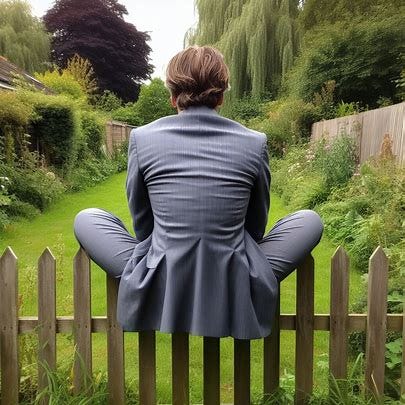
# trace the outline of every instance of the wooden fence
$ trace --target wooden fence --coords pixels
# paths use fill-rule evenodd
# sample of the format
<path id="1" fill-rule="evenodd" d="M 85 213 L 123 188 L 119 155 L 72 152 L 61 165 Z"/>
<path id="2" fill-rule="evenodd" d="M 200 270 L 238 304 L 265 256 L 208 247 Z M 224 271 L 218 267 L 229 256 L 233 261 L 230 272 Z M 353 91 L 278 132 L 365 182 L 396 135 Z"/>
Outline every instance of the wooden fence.
<path id="1" fill-rule="evenodd" d="M 394 105 L 363 112 L 358 114 L 343 117 L 330 120 L 326 120 L 314 123 L 312 127 L 311 140 L 318 140 L 324 137 L 328 139 L 332 138 L 342 133 L 345 133 L 352 136 L 358 141 L 361 163 L 371 157 L 379 154 L 382 142 L 387 133 L 392 141 L 392 149 L 398 163 L 404 166 L 405 162 L 405 102 Z"/>
<path id="2" fill-rule="evenodd" d="M 0 259 L 0 326 L 1 404 L 10 405 L 18 403 L 19 388 L 18 347 L 18 334 L 37 333 L 39 341 L 38 368 L 40 390 L 48 385 L 42 364 L 47 363 L 52 370 L 56 364 L 56 333 L 73 333 L 76 349 L 74 373 L 74 392 L 82 392 L 88 390 L 86 382 L 92 371 L 92 333 L 97 332 L 107 333 L 109 404 L 119 405 L 125 403 L 124 384 L 124 334 L 116 320 L 117 280 L 107 277 L 107 316 L 91 317 L 90 261 L 85 251 L 80 248 L 74 259 L 74 316 L 59 317 L 56 313 L 56 262 L 49 248 L 45 249 L 38 262 L 38 317 L 18 317 L 17 301 L 17 258 L 9 246 Z M 383 394 L 386 331 L 402 331 L 404 340 L 405 324 L 403 314 L 387 314 L 387 294 L 388 260 L 382 249 L 378 247 L 369 259 L 368 305 L 367 314 L 349 314 L 349 259 L 344 250 L 339 246 L 331 260 L 331 287 L 330 314 L 314 314 L 314 260 L 310 255 L 297 270 L 296 314 L 279 314 L 279 304 L 272 334 L 264 339 L 264 364 L 263 394 L 271 394 L 279 385 L 280 353 L 280 330 L 296 330 L 295 365 L 295 403 L 304 403 L 313 390 L 313 355 L 315 330 L 330 331 L 329 367 L 332 374 L 337 378 L 345 378 L 347 371 L 347 338 L 350 331 L 366 331 L 365 386 L 377 396 Z M 156 404 L 156 340 L 154 331 L 141 331 L 139 335 L 139 395 L 140 405 Z M 172 403 L 178 405 L 189 404 L 189 334 L 175 332 L 172 336 Z M 220 338 L 203 337 L 203 359 L 204 405 L 220 405 Z M 250 404 L 250 341 L 234 339 L 234 404 L 245 405 Z M 402 392 L 405 392 L 405 355 L 402 362 Z"/>
<path id="3" fill-rule="evenodd" d="M 107 154 L 111 155 L 116 147 L 118 147 L 129 138 L 129 135 L 134 126 L 129 125 L 118 121 L 108 121 L 106 125 L 106 138 L 105 143 Z"/>

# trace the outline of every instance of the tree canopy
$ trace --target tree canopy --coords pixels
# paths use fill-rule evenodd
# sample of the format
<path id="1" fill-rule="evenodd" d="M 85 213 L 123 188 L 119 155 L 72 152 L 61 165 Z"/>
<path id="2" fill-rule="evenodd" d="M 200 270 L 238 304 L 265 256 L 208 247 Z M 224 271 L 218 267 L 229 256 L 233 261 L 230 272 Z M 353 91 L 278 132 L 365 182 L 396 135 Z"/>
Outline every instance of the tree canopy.
<path id="1" fill-rule="evenodd" d="M 222 51 L 231 71 L 231 98 L 239 98 L 247 92 L 255 96 L 260 96 L 267 92 L 275 92 L 280 84 L 282 76 L 292 66 L 294 57 L 298 51 L 299 39 L 299 32 L 296 20 L 297 19 L 299 0 L 196 0 L 196 6 L 199 16 L 199 21 L 196 29 L 189 32 L 187 38 L 187 42 L 202 45 L 208 44 L 216 46 Z"/>
<path id="2" fill-rule="evenodd" d="M 379 99 L 384 98 L 394 101 L 400 101 L 397 83 L 405 63 L 405 31 L 402 24 L 404 13 L 404 7 L 400 13 L 386 16 L 380 15 L 365 19 L 359 18 L 353 18 L 350 22 L 342 21 L 329 26 L 324 25 L 306 35 L 302 51 L 296 62 L 288 81 L 288 93 L 304 99 L 308 101 L 312 99 L 315 93 L 320 91 L 324 83 L 329 80 L 334 80 L 336 84 L 335 95 L 337 101 L 351 102 L 358 101 L 365 106 L 374 107 L 378 106 Z"/>
<path id="3" fill-rule="evenodd" d="M 126 101 L 134 100 L 138 97 L 140 81 L 150 78 L 153 67 L 150 63 L 149 56 L 151 49 L 147 43 L 150 38 L 148 34 L 137 30 L 134 25 L 125 21 L 123 16 L 127 14 L 126 8 L 115 0 L 56 0 L 55 5 L 44 15 L 44 21 L 48 31 L 52 33 L 52 57 L 56 64 L 62 68 L 66 67 L 68 60 L 76 54 L 89 60 L 94 70 L 100 90 L 110 90 Z"/>
<path id="4" fill-rule="evenodd" d="M 30 6 L 28 2 L 21 0 L 0 0 L 0 55 L 4 56 L 11 62 L 30 73 L 45 70 L 47 61 L 49 61 L 50 53 L 50 41 L 49 36 L 43 25 L 37 18 L 32 15 Z"/>

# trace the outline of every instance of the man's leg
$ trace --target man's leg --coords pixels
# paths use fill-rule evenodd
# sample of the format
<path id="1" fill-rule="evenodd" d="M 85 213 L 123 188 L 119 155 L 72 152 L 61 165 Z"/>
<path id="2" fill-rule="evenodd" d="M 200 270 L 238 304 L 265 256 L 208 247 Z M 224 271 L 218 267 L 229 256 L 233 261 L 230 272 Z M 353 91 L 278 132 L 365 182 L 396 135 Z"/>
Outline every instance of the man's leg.
<path id="1" fill-rule="evenodd" d="M 138 240 L 129 233 L 120 219 L 108 211 L 96 208 L 88 208 L 79 212 L 76 216 L 74 222 L 74 234 L 79 243 L 86 251 L 92 260 L 111 276 L 118 278 L 121 276 L 125 266 L 132 254 Z"/>
<path id="2" fill-rule="evenodd" d="M 272 267 L 277 278 L 280 282 L 292 272 L 297 266 L 312 250 L 320 241 L 323 231 L 323 224 L 321 219 L 315 211 L 309 210 L 299 210 L 280 219 L 258 244 L 264 252 Z"/>

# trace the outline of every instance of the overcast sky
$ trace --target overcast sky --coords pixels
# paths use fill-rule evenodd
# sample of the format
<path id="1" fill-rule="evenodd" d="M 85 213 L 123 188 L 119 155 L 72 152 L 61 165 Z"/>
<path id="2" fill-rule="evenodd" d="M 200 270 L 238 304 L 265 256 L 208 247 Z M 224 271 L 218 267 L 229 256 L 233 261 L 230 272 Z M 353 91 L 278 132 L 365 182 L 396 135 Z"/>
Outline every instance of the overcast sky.
<path id="1" fill-rule="evenodd" d="M 152 49 L 151 57 L 152 63 L 155 67 L 154 77 L 157 76 L 164 78 L 164 74 L 167 63 L 171 57 L 183 48 L 183 41 L 185 32 L 196 23 L 197 17 L 194 11 L 194 0 L 120 0 L 119 3 L 124 4 L 127 9 L 129 14 L 125 17 L 127 21 L 133 23 L 139 31 L 148 31 L 151 37 L 149 44 Z M 55 0 L 30 0 L 34 15 L 41 17 L 53 4 Z"/>

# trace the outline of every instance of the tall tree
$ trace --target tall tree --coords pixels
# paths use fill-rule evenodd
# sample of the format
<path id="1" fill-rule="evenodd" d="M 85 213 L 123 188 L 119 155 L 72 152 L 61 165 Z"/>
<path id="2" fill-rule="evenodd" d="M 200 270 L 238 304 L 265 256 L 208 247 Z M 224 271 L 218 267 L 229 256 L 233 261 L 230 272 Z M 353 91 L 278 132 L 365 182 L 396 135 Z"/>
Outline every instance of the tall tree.
<path id="1" fill-rule="evenodd" d="M 21 0 L 0 0 L 0 55 L 4 56 L 11 62 L 31 73 L 45 70 L 46 64 L 49 60 L 50 54 L 50 42 L 49 35 L 40 21 L 32 15 L 31 8 L 28 2 Z"/>
<path id="2" fill-rule="evenodd" d="M 154 66 L 150 64 L 149 54 L 151 50 L 147 42 L 150 38 L 148 34 L 137 30 L 134 25 L 125 21 L 123 16 L 127 14 L 126 8 L 115 0 L 56 0 L 55 5 L 44 15 L 44 21 L 47 28 L 52 34 L 52 56 L 57 65 L 62 68 L 66 67 L 68 60 L 76 54 L 89 60 L 95 72 L 100 90 L 110 90 L 126 101 L 131 101 L 137 98 L 141 81 L 149 78 Z"/>
<path id="3" fill-rule="evenodd" d="M 232 99 L 239 98 L 247 93 L 257 97 L 269 91 L 273 93 L 277 91 L 283 76 L 292 65 L 294 57 L 298 51 L 299 41 L 299 32 L 296 20 L 299 9 L 299 0 L 196 0 L 196 7 L 198 11 L 199 21 L 196 29 L 188 32 L 186 39 L 188 43 L 195 43 L 200 45 L 209 44 L 216 46 L 222 51 L 231 71 L 231 91 L 228 97 Z"/>

